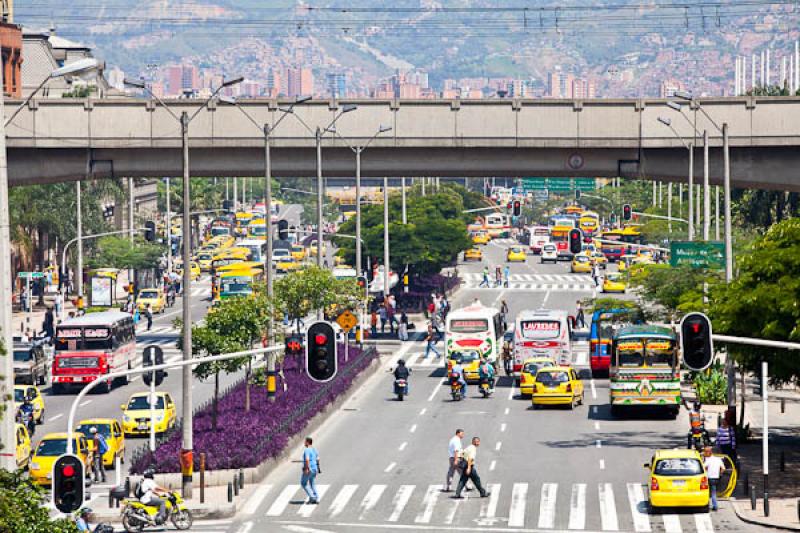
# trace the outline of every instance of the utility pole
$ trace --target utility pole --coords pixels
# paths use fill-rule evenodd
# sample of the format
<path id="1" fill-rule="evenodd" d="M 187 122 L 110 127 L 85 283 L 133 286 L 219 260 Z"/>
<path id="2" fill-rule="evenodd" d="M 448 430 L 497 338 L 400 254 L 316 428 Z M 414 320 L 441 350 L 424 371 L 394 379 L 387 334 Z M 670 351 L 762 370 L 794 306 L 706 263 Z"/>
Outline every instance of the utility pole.
<path id="1" fill-rule="evenodd" d="M 183 326 L 182 337 L 183 349 L 182 357 L 184 361 L 192 359 L 191 303 L 190 298 L 191 270 L 189 267 L 191 259 L 191 229 L 190 206 L 191 201 L 190 186 L 189 145 L 188 131 L 189 121 L 189 114 L 184 111 L 181 115 L 183 184 L 182 229 L 183 261 L 183 307 L 182 312 Z M 182 440 L 181 461 L 183 474 L 182 479 L 182 493 L 184 498 L 191 498 L 192 492 L 193 429 L 192 374 L 190 365 L 182 367 Z M 188 469 L 185 464 L 185 460 L 189 462 Z"/>
<path id="2" fill-rule="evenodd" d="M 76 244 L 77 246 L 77 261 L 75 277 L 76 279 L 76 289 L 78 297 L 82 299 L 83 293 L 83 256 L 82 233 L 82 197 L 81 182 L 79 179 L 76 183 L 76 230 L 78 239 Z"/>
<path id="3" fill-rule="evenodd" d="M 667 187 L 668 191 L 667 196 L 668 196 L 667 211 L 667 215 L 669 219 L 668 226 L 668 230 L 671 238 L 672 228 L 672 196 L 673 186 L 672 182 L 669 182 Z"/>
<path id="4" fill-rule="evenodd" d="M 323 235 L 323 191 L 322 162 L 322 152 L 321 148 L 322 132 L 318 126 L 315 133 L 317 164 L 317 224 L 317 266 L 321 268 L 323 264 L 322 257 L 323 249 L 322 245 Z M 318 311 L 320 321 L 322 318 L 322 310 Z"/>
<path id="5" fill-rule="evenodd" d="M 407 224 L 407 217 L 406 194 L 406 178 L 402 176 L 401 180 L 402 198 L 402 222 L 404 225 Z"/>
<path id="6" fill-rule="evenodd" d="M 710 237 L 710 222 L 711 200 L 709 178 L 709 156 L 708 131 L 704 130 L 703 134 L 704 150 L 704 187 L 703 194 L 704 198 L 703 205 L 703 240 L 708 241 Z"/>
<path id="7" fill-rule="evenodd" d="M 362 222 L 361 217 L 361 157 L 362 147 L 355 147 L 356 157 L 356 233 L 355 252 L 356 256 L 355 261 L 356 271 L 359 276 L 363 272 L 362 257 L 361 230 L 361 226 Z"/>
<path id="8" fill-rule="evenodd" d="M 167 261 L 167 271 L 171 273 L 173 270 L 172 243 L 171 236 L 172 238 L 171 227 L 171 197 L 170 177 L 165 178 L 166 194 L 166 236 L 168 248 Z"/>
<path id="9" fill-rule="evenodd" d="M 390 257 L 389 256 L 390 251 L 389 242 L 389 205 L 388 182 L 388 178 L 384 176 L 383 189 L 383 197 L 384 207 L 383 212 L 384 234 L 384 271 L 383 282 L 384 288 L 384 301 L 387 301 L 389 293 Z"/>

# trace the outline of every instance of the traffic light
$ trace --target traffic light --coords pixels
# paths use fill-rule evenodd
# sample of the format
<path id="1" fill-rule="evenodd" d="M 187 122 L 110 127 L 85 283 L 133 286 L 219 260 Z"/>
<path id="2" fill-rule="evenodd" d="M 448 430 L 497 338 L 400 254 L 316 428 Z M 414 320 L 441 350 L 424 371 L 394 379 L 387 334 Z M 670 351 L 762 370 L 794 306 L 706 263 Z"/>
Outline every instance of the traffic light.
<path id="1" fill-rule="evenodd" d="M 230 200 L 223 200 L 222 206 L 224 211 L 230 212 L 231 211 L 233 206 L 233 202 Z"/>
<path id="2" fill-rule="evenodd" d="M 288 229 L 289 225 L 287 220 L 278 220 L 278 235 L 280 240 L 288 240 Z"/>
<path id="3" fill-rule="evenodd" d="M 632 219 L 632 209 L 630 204 L 624 204 L 623 207 L 622 219 L 625 221 L 628 221 Z"/>
<path id="4" fill-rule="evenodd" d="M 291 334 L 286 337 L 285 342 L 285 347 L 286 355 L 292 356 L 296 356 L 300 355 L 303 351 L 303 337 L 298 334 Z"/>
<path id="5" fill-rule="evenodd" d="M 575 191 L 575 199 L 576 201 L 580 200 L 581 196 L 581 192 L 579 188 L 576 188 Z"/>
<path id="6" fill-rule="evenodd" d="M 325 321 L 319 321 L 310 325 L 306 334 L 306 372 L 313 381 L 324 382 L 331 380 L 337 373 L 337 360 L 335 331 L 332 325 Z"/>
<path id="7" fill-rule="evenodd" d="M 144 237 L 146 241 L 151 242 L 156 241 L 156 225 L 154 221 L 147 221 L 145 224 L 145 230 Z"/>
<path id="8" fill-rule="evenodd" d="M 84 502 L 85 488 L 85 476 L 84 465 L 81 459 L 73 454 L 63 454 L 54 462 L 52 474 L 53 484 L 52 496 L 55 507 L 64 514 L 71 513 L 81 508 Z"/>
<path id="9" fill-rule="evenodd" d="M 614 213 L 610 213 L 609 218 L 609 220 L 610 224 L 614 225 L 616 222 L 616 214 Z"/>
<path id="10" fill-rule="evenodd" d="M 163 350 L 158 345 L 149 345 L 144 348 L 142 358 L 142 366 L 147 367 L 155 365 L 160 365 L 164 364 Z M 142 377 L 145 384 L 149 386 L 154 378 L 155 380 L 155 386 L 159 386 L 167 375 L 166 370 L 157 370 L 152 372 L 145 372 Z"/>
<path id="11" fill-rule="evenodd" d="M 364 300 L 368 300 L 368 281 L 366 277 L 362 275 L 356 278 L 358 286 L 362 291 L 363 296 Z"/>
<path id="12" fill-rule="evenodd" d="M 521 212 L 521 203 L 518 199 L 513 202 L 513 216 L 518 217 L 520 216 Z"/>
<path id="13" fill-rule="evenodd" d="M 681 348 L 685 365 L 689 370 L 700 371 L 706 369 L 712 362 L 714 354 L 712 335 L 712 326 L 710 320 L 704 313 L 694 312 L 684 316 L 680 323 L 681 337 Z"/>
<path id="14" fill-rule="evenodd" d="M 581 230 L 576 228 L 572 228 L 569 233 L 569 246 L 571 254 L 577 254 L 582 251 L 583 243 L 583 235 Z"/>
<path id="15" fill-rule="evenodd" d="M 513 203 L 512 202 L 508 202 L 507 207 L 508 211 L 512 211 L 513 207 Z"/>

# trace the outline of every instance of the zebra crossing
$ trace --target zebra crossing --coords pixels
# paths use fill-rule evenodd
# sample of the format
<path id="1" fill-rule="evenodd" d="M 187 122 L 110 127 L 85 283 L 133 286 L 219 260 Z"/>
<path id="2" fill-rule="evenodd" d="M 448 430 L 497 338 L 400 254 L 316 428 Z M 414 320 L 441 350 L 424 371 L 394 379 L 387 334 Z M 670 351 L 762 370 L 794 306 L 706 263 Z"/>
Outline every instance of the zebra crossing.
<path id="1" fill-rule="evenodd" d="M 594 290 L 595 286 L 590 277 L 586 275 L 574 274 L 510 274 L 509 279 L 509 289 L 519 290 L 540 291 L 562 290 L 569 291 L 585 291 L 590 292 Z M 483 278 L 482 273 L 470 272 L 461 274 L 465 288 L 478 288 Z M 502 287 L 494 287 L 494 279 L 490 276 L 490 287 L 499 289 Z"/>
<path id="2" fill-rule="evenodd" d="M 539 530 L 584 530 L 650 532 L 665 531 L 675 533 L 686 531 L 709 533 L 715 531 L 710 513 L 650 515 L 644 485 L 638 482 L 618 483 L 600 482 L 595 486 L 585 483 L 564 484 L 553 482 L 534 483 L 515 482 L 507 484 L 496 483 L 485 486 L 491 496 L 481 499 L 476 491 L 464 492 L 465 500 L 451 499 L 452 493 L 445 493 L 440 484 L 390 486 L 386 484 L 363 486 L 356 484 L 333 485 L 319 484 L 316 489 L 320 497 L 318 505 L 309 504 L 305 494 L 296 483 L 281 488 L 271 485 L 259 486 L 258 501 L 247 504 L 250 514 L 256 515 L 258 509 L 263 510 L 261 516 L 278 522 L 285 520 L 312 519 L 316 522 L 356 521 L 368 523 L 405 524 L 409 527 L 461 525 L 473 524 L 484 527 L 535 528 Z"/>

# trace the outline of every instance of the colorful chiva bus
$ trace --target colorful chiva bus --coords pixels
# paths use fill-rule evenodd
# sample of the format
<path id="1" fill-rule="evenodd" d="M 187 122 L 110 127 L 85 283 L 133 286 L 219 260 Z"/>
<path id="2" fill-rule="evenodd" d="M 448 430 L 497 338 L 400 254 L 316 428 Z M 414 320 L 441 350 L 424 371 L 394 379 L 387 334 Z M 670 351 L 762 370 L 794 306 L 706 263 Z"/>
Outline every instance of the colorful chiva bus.
<path id="1" fill-rule="evenodd" d="M 672 417 L 677 417 L 682 403 L 680 383 L 680 362 L 677 344 L 677 335 L 671 329 L 662 326 L 642 325 L 621 328 L 614 335 L 613 341 L 609 391 L 612 414 L 619 414 L 623 409 L 639 406 L 657 407 L 666 410 Z"/>
<path id="2" fill-rule="evenodd" d="M 639 309 L 619 308 L 613 309 L 599 309 L 594 311 L 591 318 L 589 344 L 589 358 L 592 375 L 596 377 L 608 374 L 611 362 L 613 334 L 617 330 L 623 327 L 644 323 L 643 313 Z"/>
<path id="3" fill-rule="evenodd" d="M 445 332 L 445 361 L 449 358 L 450 353 L 462 351 L 476 351 L 483 357 L 494 363 L 497 359 L 503 334 L 502 321 L 499 310 L 476 303 L 467 307 L 450 312 L 447 316 Z"/>

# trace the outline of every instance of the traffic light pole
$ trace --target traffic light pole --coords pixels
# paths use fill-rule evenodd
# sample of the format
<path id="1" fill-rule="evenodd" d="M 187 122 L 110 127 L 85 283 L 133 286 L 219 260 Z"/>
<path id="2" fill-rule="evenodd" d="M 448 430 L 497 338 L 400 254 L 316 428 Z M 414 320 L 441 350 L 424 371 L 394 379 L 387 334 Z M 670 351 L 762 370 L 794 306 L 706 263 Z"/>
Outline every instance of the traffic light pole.
<path id="1" fill-rule="evenodd" d="M 150 386 L 150 395 L 149 399 L 150 407 L 150 451 L 155 453 L 156 445 L 155 416 L 155 404 L 156 384 L 155 373 L 151 379 Z"/>

